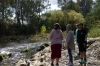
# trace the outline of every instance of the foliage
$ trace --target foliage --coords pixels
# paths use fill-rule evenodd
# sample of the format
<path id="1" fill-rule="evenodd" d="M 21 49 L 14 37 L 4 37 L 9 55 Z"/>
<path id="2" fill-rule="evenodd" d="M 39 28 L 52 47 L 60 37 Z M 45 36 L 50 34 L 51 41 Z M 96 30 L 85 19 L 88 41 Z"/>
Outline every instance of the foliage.
<path id="1" fill-rule="evenodd" d="M 80 13 L 78 13 L 73 10 L 68 10 L 70 11 L 66 11 L 64 15 L 65 15 L 64 19 L 65 18 L 64 20 L 66 20 L 67 24 L 71 24 L 72 26 L 73 31 L 75 28 L 75 24 L 79 23 L 82 22 L 80 23 L 84 22 L 84 19 L 82 14 Z"/>
<path id="2" fill-rule="evenodd" d="M 94 26 L 99 26 L 100 22 L 100 6 L 99 8 L 100 4 L 100 0 L 96 0 L 94 4 L 93 5 L 93 0 L 78 0 L 75 2 L 72 0 L 58 0 L 58 6 L 61 7 L 61 10 L 55 10 L 51 11 L 53 10 L 43 13 L 41 12 L 44 11 L 45 11 L 50 8 L 50 5 L 49 0 L 0 0 L 0 9 L 1 7 L 0 12 L 0 36 L 4 36 L 3 35 L 7 36 L 12 35 L 12 36 L 17 35 L 24 35 L 37 34 L 41 34 L 39 33 L 44 34 L 46 32 L 51 32 L 49 31 L 53 28 L 54 24 L 55 23 L 59 23 L 61 27 L 61 28 L 64 32 L 65 28 L 66 30 L 66 26 L 68 23 L 72 24 L 74 30 L 75 28 L 75 24 L 80 22 L 84 22 L 85 21 L 85 25 L 89 28 L 96 27 Z M 15 17 L 12 20 L 12 18 L 14 15 Z M 85 20 L 84 19 L 85 16 Z"/>
<path id="3" fill-rule="evenodd" d="M 75 12 L 74 10 L 69 10 L 71 11 L 65 11 L 67 12 L 66 16 L 67 14 L 67 22 L 71 24 L 76 24 L 82 22 L 84 22 L 84 19 L 82 14 L 80 13 Z"/>
<path id="4" fill-rule="evenodd" d="M 88 37 L 93 37 L 91 38 L 100 37 L 100 27 L 94 27 L 92 28 L 91 28 L 88 34 Z"/>
<path id="5" fill-rule="evenodd" d="M 93 6 L 93 0 L 77 0 L 77 2 L 79 5 L 81 11 L 84 17 L 88 14 L 86 13 L 89 13 Z"/>
<path id="6" fill-rule="evenodd" d="M 61 10 L 53 10 L 55 11 L 50 11 L 44 14 L 42 17 L 44 17 L 46 21 L 45 23 L 46 23 L 47 30 L 49 30 L 53 28 L 54 23 L 60 23 L 60 25 L 63 21 L 64 14 L 63 13 Z"/>
<path id="7" fill-rule="evenodd" d="M 64 12 L 60 10 L 56 10 L 48 12 L 41 16 L 44 18 L 45 18 L 46 22 L 43 24 L 47 23 L 49 24 L 46 24 L 46 27 L 50 27 L 50 29 L 52 29 L 54 24 L 55 22 L 56 24 L 56 22 L 60 24 L 62 30 L 64 31 L 66 28 L 66 26 L 68 23 L 73 25 L 74 26 L 75 26 L 76 23 L 84 22 L 84 19 L 82 14 L 80 13 L 78 13 L 73 10 L 64 11 Z M 46 29 L 49 30 L 49 28 Z M 74 27 L 73 27 L 73 28 L 74 28 Z"/>
<path id="8" fill-rule="evenodd" d="M 41 28 L 41 35 L 45 34 L 46 30 L 46 26 L 44 24 Z"/>
<path id="9" fill-rule="evenodd" d="M 90 28 L 94 27 L 100 24 L 100 14 L 99 16 L 100 12 L 100 6 L 99 8 L 100 4 L 98 1 L 100 0 L 97 0 L 97 1 L 93 10 L 89 13 L 88 14 L 85 19 L 85 21 L 86 25 Z"/>
<path id="10" fill-rule="evenodd" d="M 0 29 L 0 35 L 19 35 L 23 34 L 27 35 L 30 34 L 34 34 L 38 32 L 40 28 L 39 26 L 41 25 L 39 25 L 41 18 L 40 19 L 41 14 L 40 14 L 43 10 L 47 10 L 45 9 L 49 8 L 50 5 L 48 0 L 0 0 L 0 9 L 1 7 L 0 12 L 0 26 L 1 24 Z M 12 18 L 13 16 L 13 20 Z"/>
<path id="11" fill-rule="evenodd" d="M 61 9 L 64 11 L 69 10 L 75 10 L 76 12 L 80 12 L 80 10 L 79 5 L 72 0 L 58 0 L 58 6 L 62 8 Z"/>
<path id="12" fill-rule="evenodd" d="M 32 36 L 28 38 L 33 41 L 35 40 L 36 41 L 46 40 L 47 42 L 49 35 L 50 34 L 46 33 L 42 35 L 39 33 L 38 34 L 32 35 L 30 35 Z"/>

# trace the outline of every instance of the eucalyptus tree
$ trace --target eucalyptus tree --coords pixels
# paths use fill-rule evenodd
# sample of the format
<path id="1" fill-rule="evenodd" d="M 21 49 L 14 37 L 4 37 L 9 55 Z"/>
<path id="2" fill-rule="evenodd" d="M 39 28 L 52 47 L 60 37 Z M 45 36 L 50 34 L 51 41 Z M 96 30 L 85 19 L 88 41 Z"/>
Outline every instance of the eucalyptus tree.
<path id="1" fill-rule="evenodd" d="M 89 28 L 94 27 L 95 27 L 99 26 L 100 28 L 100 14 L 99 16 L 100 12 L 100 0 L 96 0 L 95 3 L 93 10 L 91 10 L 91 12 L 87 14 L 86 19 L 86 23 L 85 21 L 86 24 Z"/>
<path id="2" fill-rule="evenodd" d="M 12 5 L 13 8 L 15 8 L 16 19 L 18 26 L 20 26 L 24 23 L 22 22 L 29 24 L 29 25 L 34 26 L 31 28 L 36 27 L 36 30 L 38 28 L 38 24 L 40 19 L 41 12 L 45 9 L 48 8 L 49 4 L 49 1 L 47 0 L 15 0 L 15 1 Z M 24 22 L 24 21 L 25 21 L 26 22 Z"/>
<path id="3" fill-rule="evenodd" d="M 38 32 L 40 28 L 39 27 L 40 22 L 41 18 L 41 15 L 42 11 L 43 11 L 49 7 L 50 7 L 49 1 L 47 0 L 32 0 L 30 7 L 31 7 L 30 11 L 29 15 L 30 13 L 29 17 L 30 21 L 29 19 L 29 24 L 33 26 L 32 27 L 36 30 L 33 30 Z"/>
<path id="4" fill-rule="evenodd" d="M 84 18 L 87 14 L 88 13 L 90 12 L 93 6 L 93 0 L 77 0 L 77 2 L 79 6 L 81 11 L 84 16 Z"/>
<path id="5" fill-rule="evenodd" d="M 58 6 L 62 8 L 61 9 L 64 11 L 69 10 L 75 10 L 76 12 L 80 12 L 80 10 L 78 4 L 72 0 L 58 0 Z"/>

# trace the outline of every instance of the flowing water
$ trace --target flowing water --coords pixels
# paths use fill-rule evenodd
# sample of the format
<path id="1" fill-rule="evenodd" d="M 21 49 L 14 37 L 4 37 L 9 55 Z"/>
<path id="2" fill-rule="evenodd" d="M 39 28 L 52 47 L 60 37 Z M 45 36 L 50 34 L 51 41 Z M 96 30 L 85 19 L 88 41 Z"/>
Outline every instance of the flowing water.
<path id="1" fill-rule="evenodd" d="M 42 44 L 44 43 L 42 41 L 34 42 L 30 42 L 26 40 L 22 40 L 24 41 L 14 42 L 0 43 L 0 53 L 8 53 L 6 54 L 12 53 L 12 56 L 3 60 L 4 61 L 0 62 L 0 66 L 14 66 L 14 62 L 16 62 L 20 57 L 24 56 L 26 58 L 24 59 L 29 59 L 31 55 L 35 52 L 36 52 L 36 47 L 41 45 Z M 30 52 L 22 53 L 20 52 L 24 49 L 26 48 L 30 49 Z"/>

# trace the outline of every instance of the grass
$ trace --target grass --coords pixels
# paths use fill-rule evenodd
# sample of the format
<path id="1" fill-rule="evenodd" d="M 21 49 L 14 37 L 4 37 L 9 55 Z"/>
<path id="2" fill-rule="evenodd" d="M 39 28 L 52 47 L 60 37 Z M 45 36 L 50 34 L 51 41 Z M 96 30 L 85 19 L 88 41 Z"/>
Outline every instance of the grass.
<path id="1" fill-rule="evenodd" d="M 51 33 L 44 33 L 46 34 L 41 34 L 31 35 L 29 39 L 34 41 L 35 39 L 35 41 L 42 40 L 49 40 L 49 34 Z M 100 37 L 100 27 L 94 27 L 90 29 L 88 33 L 88 38 L 93 38 Z M 63 32 L 63 37 L 67 36 L 66 35 L 66 31 Z"/>
<path id="2" fill-rule="evenodd" d="M 49 34 L 47 33 L 43 34 L 41 34 L 31 35 L 32 36 L 28 39 L 35 41 L 34 40 L 36 41 L 41 40 L 48 40 L 49 38 Z"/>
<path id="3" fill-rule="evenodd" d="M 98 27 L 93 27 L 93 28 L 89 30 L 88 37 L 91 38 L 89 37 L 93 38 L 100 37 L 100 28 Z"/>

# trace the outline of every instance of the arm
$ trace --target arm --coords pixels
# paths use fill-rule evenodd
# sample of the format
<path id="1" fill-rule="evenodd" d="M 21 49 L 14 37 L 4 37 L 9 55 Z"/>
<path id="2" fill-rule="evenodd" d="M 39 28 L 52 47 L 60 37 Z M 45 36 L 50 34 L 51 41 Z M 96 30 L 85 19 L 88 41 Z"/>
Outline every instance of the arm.
<path id="1" fill-rule="evenodd" d="M 51 40 L 53 36 L 53 31 L 52 30 L 49 37 L 50 39 Z"/>
<path id="2" fill-rule="evenodd" d="M 85 48 L 87 44 L 87 39 L 86 41 L 87 36 L 87 32 L 84 28 L 84 32 L 82 33 L 84 33 L 83 38 L 84 36 L 84 43 L 83 44 Z"/>
<path id="3" fill-rule="evenodd" d="M 61 30 L 61 38 L 63 41 L 63 34 Z"/>
<path id="4" fill-rule="evenodd" d="M 68 33 L 66 37 L 66 48 L 68 49 L 70 44 L 71 38 L 71 34 L 73 33 L 69 32 Z"/>
<path id="5" fill-rule="evenodd" d="M 81 39 L 80 30 L 77 30 L 77 42 L 80 42 Z"/>
<path id="6" fill-rule="evenodd" d="M 69 47 L 70 42 L 67 42 L 66 47 L 67 50 Z"/>

